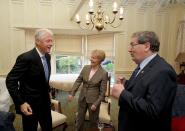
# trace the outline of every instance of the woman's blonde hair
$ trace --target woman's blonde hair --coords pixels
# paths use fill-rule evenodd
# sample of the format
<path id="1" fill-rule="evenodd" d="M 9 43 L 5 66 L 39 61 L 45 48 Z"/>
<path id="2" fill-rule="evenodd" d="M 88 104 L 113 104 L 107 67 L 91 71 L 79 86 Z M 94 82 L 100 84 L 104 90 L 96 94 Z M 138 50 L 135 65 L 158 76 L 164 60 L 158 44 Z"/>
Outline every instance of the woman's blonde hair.
<path id="1" fill-rule="evenodd" d="M 96 55 L 100 61 L 100 62 L 104 61 L 104 60 L 106 56 L 104 51 L 102 50 L 96 50 L 98 49 L 94 50 L 91 52 L 91 55 Z"/>

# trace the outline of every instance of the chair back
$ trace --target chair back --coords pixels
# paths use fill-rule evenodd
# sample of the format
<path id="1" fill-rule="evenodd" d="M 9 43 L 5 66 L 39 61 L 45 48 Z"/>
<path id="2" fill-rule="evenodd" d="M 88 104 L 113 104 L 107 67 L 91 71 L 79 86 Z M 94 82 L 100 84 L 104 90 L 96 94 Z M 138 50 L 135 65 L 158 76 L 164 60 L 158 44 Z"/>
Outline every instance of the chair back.
<path id="1" fill-rule="evenodd" d="M 105 95 L 105 102 L 106 100 L 110 95 L 110 93 L 111 87 L 110 89 L 111 80 L 111 76 L 108 76 L 107 87 Z"/>

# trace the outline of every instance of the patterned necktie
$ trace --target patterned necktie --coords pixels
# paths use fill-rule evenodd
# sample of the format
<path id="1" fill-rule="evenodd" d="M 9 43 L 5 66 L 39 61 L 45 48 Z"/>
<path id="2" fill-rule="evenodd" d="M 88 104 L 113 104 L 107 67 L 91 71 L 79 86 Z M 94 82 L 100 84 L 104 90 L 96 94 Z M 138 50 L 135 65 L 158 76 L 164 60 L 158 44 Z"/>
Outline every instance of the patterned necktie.
<path id="1" fill-rule="evenodd" d="M 45 56 L 40 57 L 42 58 L 43 65 L 45 74 L 46 80 L 48 80 L 49 74 L 48 66 Z"/>

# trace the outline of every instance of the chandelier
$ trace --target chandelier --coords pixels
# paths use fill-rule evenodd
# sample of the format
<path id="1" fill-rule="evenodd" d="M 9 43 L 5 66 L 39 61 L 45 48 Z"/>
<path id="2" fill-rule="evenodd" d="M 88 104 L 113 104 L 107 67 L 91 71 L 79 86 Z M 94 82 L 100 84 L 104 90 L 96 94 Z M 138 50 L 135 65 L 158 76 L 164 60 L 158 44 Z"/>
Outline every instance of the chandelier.
<path id="1" fill-rule="evenodd" d="M 110 25 L 111 27 L 116 28 L 121 25 L 121 21 L 123 20 L 123 14 L 124 10 L 123 7 L 120 7 L 118 12 L 118 5 L 114 0 L 113 4 L 113 8 L 112 12 L 113 14 L 113 18 L 111 18 L 106 14 L 102 8 L 102 4 L 101 0 L 98 0 L 98 2 L 97 11 L 94 11 L 94 7 L 93 0 L 89 0 L 89 10 L 87 14 L 86 13 L 85 22 L 83 26 L 81 21 L 79 14 L 76 14 L 76 22 L 80 27 L 82 29 L 88 29 L 93 30 L 95 28 L 99 31 L 103 31 L 101 30 L 105 29 L 106 25 Z M 116 21 L 118 15 L 119 15 L 118 21 L 115 25 L 115 21 Z"/>

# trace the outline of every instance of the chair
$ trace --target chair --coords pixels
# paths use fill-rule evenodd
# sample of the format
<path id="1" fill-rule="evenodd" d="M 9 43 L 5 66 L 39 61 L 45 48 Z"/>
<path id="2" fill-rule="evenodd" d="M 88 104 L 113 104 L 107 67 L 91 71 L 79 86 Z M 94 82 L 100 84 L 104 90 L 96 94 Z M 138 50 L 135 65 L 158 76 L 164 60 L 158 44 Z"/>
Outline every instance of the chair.
<path id="1" fill-rule="evenodd" d="M 67 117 L 64 115 L 62 113 L 61 105 L 59 101 L 57 100 L 51 99 L 52 107 L 50 108 L 52 108 L 51 112 L 52 118 L 52 126 L 53 130 L 56 130 L 65 131 L 65 130 L 67 127 L 67 122 L 66 124 Z M 38 131 L 39 131 L 41 130 L 40 125 L 38 127 Z"/>
<path id="2" fill-rule="evenodd" d="M 0 77 L 0 110 L 3 111 L 4 111 L 8 112 L 10 108 L 11 105 L 13 105 L 13 102 L 10 96 L 6 86 L 5 81 L 6 79 L 2 77 Z"/>
<path id="3" fill-rule="evenodd" d="M 113 126 L 110 114 L 111 103 L 110 94 L 110 82 L 111 78 L 109 75 L 107 86 L 107 90 L 105 96 L 105 100 L 101 102 L 100 110 L 99 115 L 99 121 L 105 125 L 107 127 L 112 127 L 114 131 L 114 126 Z M 85 120 L 89 120 L 89 115 L 88 110 L 86 114 Z"/>

